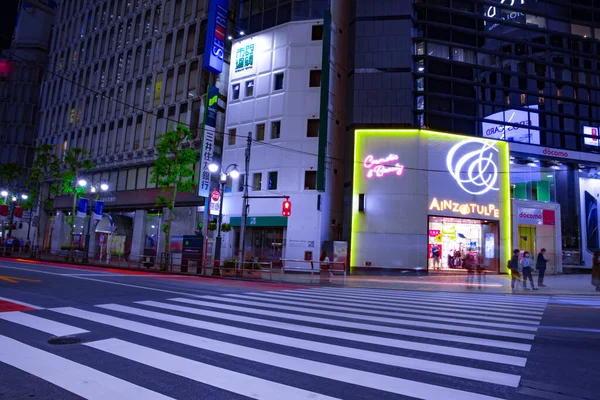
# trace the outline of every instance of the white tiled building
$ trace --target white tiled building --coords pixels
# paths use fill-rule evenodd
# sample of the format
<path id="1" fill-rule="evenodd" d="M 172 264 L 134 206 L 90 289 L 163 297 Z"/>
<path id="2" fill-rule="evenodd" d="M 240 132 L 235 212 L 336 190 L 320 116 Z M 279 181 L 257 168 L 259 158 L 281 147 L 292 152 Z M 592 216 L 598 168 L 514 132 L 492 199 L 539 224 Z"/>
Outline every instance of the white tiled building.
<path id="1" fill-rule="evenodd" d="M 337 239 L 341 222 L 343 173 L 344 119 L 345 98 L 343 94 L 346 73 L 341 73 L 344 49 L 338 47 L 340 30 L 332 23 L 330 42 L 323 33 L 323 19 L 288 23 L 234 41 L 232 46 L 223 166 L 235 163 L 243 175 L 247 136 L 251 134 L 252 142 L 248 183 L 250 196 L 288 196 L 292 204 L 291 217 L 282 217 L 283 198 L 251 199 L 247 223 L 245 252 L 262 261 L 319 259 L 324 241 Z M 228 257 L 238 255 L 242 202 L 243 176 L 228 186 L 223 206 L 224 222 L 231 222 L 234 228 L 232 232 L 224 235 L 223 256 Z M 329 88 L 326 107 L 328 115 L 321 115 L 322 54 L 324 45 L 329 45 L 329 79 L 325 78 Z M 328 135 L 321 148 L 325 157 L 324 187 L 318 188 L 319 134 Z M 318 126 L 322 117 L 327 119 L 325 126 Z"/>

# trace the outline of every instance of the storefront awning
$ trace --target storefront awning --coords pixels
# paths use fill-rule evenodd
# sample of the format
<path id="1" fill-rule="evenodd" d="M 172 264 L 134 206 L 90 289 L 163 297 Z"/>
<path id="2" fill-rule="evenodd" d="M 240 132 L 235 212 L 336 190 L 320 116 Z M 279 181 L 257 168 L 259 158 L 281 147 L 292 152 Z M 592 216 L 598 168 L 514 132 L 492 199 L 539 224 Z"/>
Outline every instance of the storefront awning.
<path id="1" fill-rule="evenodd" d="M 253 227 L 287 227 L 288 222 L 288 218 L 281 216 L 259 216 L 255 217 L 247 217 L 246 226 Z M 238 228 L 241 224 L 241 217 L 231 217 L 230 220 L 231 225 Z"/>

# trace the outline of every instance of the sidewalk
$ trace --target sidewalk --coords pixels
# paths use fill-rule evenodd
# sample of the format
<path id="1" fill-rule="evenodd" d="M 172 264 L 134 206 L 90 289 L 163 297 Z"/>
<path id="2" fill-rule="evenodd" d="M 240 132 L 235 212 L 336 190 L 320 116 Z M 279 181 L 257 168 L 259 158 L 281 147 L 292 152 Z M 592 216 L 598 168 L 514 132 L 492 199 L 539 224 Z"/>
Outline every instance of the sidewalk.
<path id="1" fill-rule="evenodd" d="M 535 291 L 529 290 L 524 290 L 522 284 L 518 281 L 516 291 L 511 289 L 511 278 L 507 275 L 488 275 L 479 285 L 477 274 L 472 285 L 467 285 L 466 274 L 433 274 L 426 276 L 384 276 L 350 275 L 343 276 L 339 271 L 331 278 L 327 277 L 322 281 L 318 271 L 312 274 L 308 273 L 283 273 L 282 269 L 262 270 L 258 279 L 252 279 L 212 276 L 212 267 L 207 267 L 206 275 L 198 274 L 195 267 L 190 267 L 187 272 L 181 272 L 178 266 L 174 266 L 172 271 L 159 271 L 157 267 L 147 269 L 138 263 L 119 262 L 101 263 L 96 261 L 88 265 L 80 265 L 81 268 L 101 268 L 109 269 L 114 272 L 123 271 L 153 272 L 162 275 L 212 277 L 216 279 L 253 281 L 295 285 L 322 286 L 342 286 L 350 288 L 369 288 L 399 290 L 432 291 L 459 292 L 468 293 L 504 293 L 536 295 L 588 295 L 600 297 L 600 293 L 591 284 L 591 274 L 557 275 L 547 275 L 544 282 L 547 286 Z M 64 263 L 42 258 L 41 260 L 22 259 L 15 257 L 0 257 L 0 259 L 11 260 L 22 262 L 60 265 Z M 76 268 L 79 264 L 64 264 Z M 537 287 L 537 276 L 534 276 L 534 281 Z"/>

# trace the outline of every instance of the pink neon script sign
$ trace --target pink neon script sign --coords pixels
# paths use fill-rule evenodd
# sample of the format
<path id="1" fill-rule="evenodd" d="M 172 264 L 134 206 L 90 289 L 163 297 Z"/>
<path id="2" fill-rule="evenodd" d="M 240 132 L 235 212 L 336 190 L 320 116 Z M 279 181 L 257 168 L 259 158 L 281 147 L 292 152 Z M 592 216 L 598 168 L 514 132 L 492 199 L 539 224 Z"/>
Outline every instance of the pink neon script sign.
<path id="1" fill-rule="evenodd" d="M 399 156 L 395 154 L 391 154 L 384 158 L 376 159 L 372 155 L 368 155 L 363 162 L 363 166 L 367 171 L 367 178 L 377 177 L 380 178 L 386 175 L 391 174 L 396 174 L 397 176 L 401 176 L 404 170 L 404 166 L 396 162 L 399 160 Z"/>

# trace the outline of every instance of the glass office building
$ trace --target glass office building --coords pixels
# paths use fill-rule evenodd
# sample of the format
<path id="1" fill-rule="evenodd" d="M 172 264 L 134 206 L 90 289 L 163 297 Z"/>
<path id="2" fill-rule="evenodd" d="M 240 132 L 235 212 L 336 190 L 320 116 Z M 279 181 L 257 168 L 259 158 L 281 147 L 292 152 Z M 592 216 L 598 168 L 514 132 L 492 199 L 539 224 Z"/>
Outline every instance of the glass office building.
<path id="1" fill-rule="evenodd" d="M 600 125 L 600 3 L 588 1 L 528 0 L 400 0 L 393 2 L 356 0 L 351 34 L 355 43 L 350 62 L 350 92 L 348 129 L 413 127 L 443 131 L 511 142 L 511 192 L 515 201 L 523 202 L 513 208 L 555 203 L 560 205 L 556 231 L 556 260 L 566 265 L 591 264 L 591 254 L 600 247 L 597 237 L 590 233 L 596 229 L 584 221 L 585 207 L 580 205 L 583 187 L 595 202 L 600 194 L 588 189 L 596 186 L 584 182 L 595 180 L 600 162 L 598 132 Z"/>

